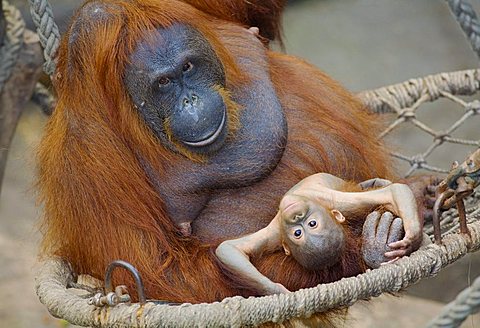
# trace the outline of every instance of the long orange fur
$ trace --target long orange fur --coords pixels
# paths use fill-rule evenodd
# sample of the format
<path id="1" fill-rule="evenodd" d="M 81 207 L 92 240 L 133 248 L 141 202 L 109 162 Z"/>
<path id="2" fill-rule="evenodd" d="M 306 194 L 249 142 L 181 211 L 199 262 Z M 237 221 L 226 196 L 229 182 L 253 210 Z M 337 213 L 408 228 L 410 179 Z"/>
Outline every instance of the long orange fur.
<path id="1" fill-rule="evenodd" d="M 260 28 L 260 35 L 269 39 L 281 41 L 281 15 L 286 4 L 287 0 L 251 0 L 247 1 L 229 0 L 183 0 L 198 9 L 215 17 L 229 21 L 238 23 L 248 27 L 254 26 Z"/>

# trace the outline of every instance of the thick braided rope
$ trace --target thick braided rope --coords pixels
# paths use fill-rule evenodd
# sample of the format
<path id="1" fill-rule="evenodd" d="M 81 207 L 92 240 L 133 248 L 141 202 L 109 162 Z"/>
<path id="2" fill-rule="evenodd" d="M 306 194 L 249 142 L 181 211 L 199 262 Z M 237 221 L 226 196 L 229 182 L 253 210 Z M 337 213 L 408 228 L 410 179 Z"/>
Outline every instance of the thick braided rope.
<path id="1" fill-rule="evenodd" d="M 58 27 L 55 22 L 51 6 L 48 0 L 29 0 L 32 19 L 36 27 L 37 32 L 39 36 L 40 42 L 44 50 L 44 57 L 46 61 L 44 65 L 44 72 L 51 76 L 54 73 L 56 66 L 55 56 L 60 42 L 60 35 Z"/>
<path id="2" fill-rule="evenodd" d="M 409 108 L 421 99 L 425 101 L 435 101 L 445 93 L 456 95 L 472 95 L 480 89 L 480 69 L 472 69 L 461 71 L 437 74 L 419 78 L 411 79 L 405 82 L 373 90 L 361 92 L 358 95 L 364 104 L 371 110 L 376 113 L 395 113 L 394 108 Z"/>
<path id="3" fill-rule="evenodd" d="M 458 295 L 455 300 L 445 306 L 439 315 L 428 323 L 427 328 L 452 328 L 459 327 L 468 316 L 477 312 L 480 310 L 480 277 L 478 277 L 471 286 L 465 289 L 460 293 Z"/>
<path id="4" fill-rule="evenodd" d="M 441 269 L 457 260 L 466 254 L 480 249 L 480 221 L 469 225 L 471 240 L 460 234 L 445 235 L 443 247 L 433 244 L 424 247 L 407 258 L 401 259 L 394 264 L 383 266 L 375 270 L 369 270 L 363 274 L 336 282 L 298 291 L 293 293 L 251 298 L 234 297 L 210 304 L 184 304 L 179 306 L 159 305 L 150 302 L 143 306 L 136 304 L 129 305 L 121 304 L 112 308 L 97 308 L 88 304 L 87 300 L 71 293 L 65 288 L 72 279 L 73 274 L 68 263 L 58 259 L 51 259 L 43 263 L 36 279 L 36 290 L 40 300 L 54 316 L 65 319 L 74 324 L 83 326 L 106 327 L 234 327 L 257 325 L 267 322 L 281 322 L 293 318 L 308 317 L 314 313 L 350 306 L 358 300 L 365 300 L 385 292 L 396 292 L 427 277 L 435 276 Z"/>
<path id="5" fill-rule="evenodd" d="M 4 10 L 4 14 L 6 22 L 6 33 L 4 43 L 0 50 L 0 92 L 2 91 L 6 82 L 9 78 L 18 59 L 20 51 L 23 45 L 23 37 L 25 29 L 25 24 L 22 18 L 20 11 L 10 4 L 5 0 L 2 1 Z"/>
<path id="6" fill-rule="evenodd" d="M 479 58 L 480 56 L 480 23 L 474 10 L 472 6 L 468 1 L 464 0 L 447 0 L 449 6 L 453 14 L 463 30 L 470 42 L 473 49 L 476 53 Z"/>

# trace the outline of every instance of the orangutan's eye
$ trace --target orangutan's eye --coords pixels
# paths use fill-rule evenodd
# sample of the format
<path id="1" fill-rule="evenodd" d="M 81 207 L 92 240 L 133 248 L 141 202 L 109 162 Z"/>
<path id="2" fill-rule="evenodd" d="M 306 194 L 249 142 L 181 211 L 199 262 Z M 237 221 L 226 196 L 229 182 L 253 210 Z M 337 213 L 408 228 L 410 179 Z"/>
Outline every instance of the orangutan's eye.
<path id="1" fill-rule="evenodd" d="M 317 226 L 317 224 L 316 220 L 312 220 L 308 222 L 309 227 L 313 228 Z"/>
<path id="2" fill-rule="evenodd" d="M 296 238 L 300 238 L 302 234 L 302 233 L 301 229 L 296 229 L 294 232 L 294 237 Z"/>

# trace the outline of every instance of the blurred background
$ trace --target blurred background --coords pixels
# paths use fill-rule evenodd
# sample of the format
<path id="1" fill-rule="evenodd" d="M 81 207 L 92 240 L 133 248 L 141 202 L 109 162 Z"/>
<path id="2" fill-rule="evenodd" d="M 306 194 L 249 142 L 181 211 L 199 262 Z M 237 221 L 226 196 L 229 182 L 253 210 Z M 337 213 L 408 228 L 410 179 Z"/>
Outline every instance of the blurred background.
<path id="1" fill-rule="evenodd" d="M 474 68 L 478 67 L 478 60 L 448 8 L 445 0 L 297 0 L 290 3 L 284 16 L 285 52 L 302 57 L 314 64 L 354 92 L 396 83 L 412 78 L 443 72 Z M 3 190 L 0 199 L 0 327 L 65 327 L 70 325 L 50 316 L 36 298 L 34 291 L 34 267 L 37 251 L 39 210 L 35 205 L 33 185 L 35 147 L 38 142 L 47 119 L 36 106 L 30 105 L 25 109 L 10 150 Z M 402 297 L 383 296 L 371 302 L 354 306 L 344 327 L 416 327 L 424 324 L 439 311 L 442 305 L 454 299 L 457 293 L 464 288 L 480 274 L 480 253 L 467 256 L 431 279 L 426 279 L 402 293 Z M 422 111 L 422 119 L 438 129 L 446 128 L 463 113 L 463 109 L 450 102 L 440 101 Z M 404 153 L 412 155 L 425 149 L 432 140 L 407 127 L 397 132 L 391 140 L 393 147 L 404 149 Z M 450 149 L 443 145 L 432 157 L 433 163 L 447 168 L 453 160 L 463 161 L 469 149 L 458 147 Z M 81 2 L 68 0 L 52 0 L 58 24 L 64 29 L 72 12 Z M 478 140 L 480 136 L 480 120 L 474 118 L 456 136 Z M 21 9 L 26 20 L 31 23 L 27 8 L 27 1 L 10 1 Z M 464 327 L 480 327 L 479 315 L 464 322 Z M 479 11 L 480 1 L 474 0 L 474 5 Z M 399 164 L 400 171 L 406 169 Z"/>

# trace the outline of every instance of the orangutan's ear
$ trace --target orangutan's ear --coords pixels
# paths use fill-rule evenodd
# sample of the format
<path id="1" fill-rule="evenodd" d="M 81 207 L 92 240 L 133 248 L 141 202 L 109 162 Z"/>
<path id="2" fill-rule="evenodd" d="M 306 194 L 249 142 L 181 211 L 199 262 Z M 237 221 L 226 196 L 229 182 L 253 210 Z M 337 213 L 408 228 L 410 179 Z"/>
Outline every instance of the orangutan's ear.
<path id="1" fill-rule="evenodd" d="M 345 218 L 341 212 L 335 209 L 331 211 L 331 212 L 333 216 L 337 221 L 337 222 L 341 223 L 345 222 Z"/>

